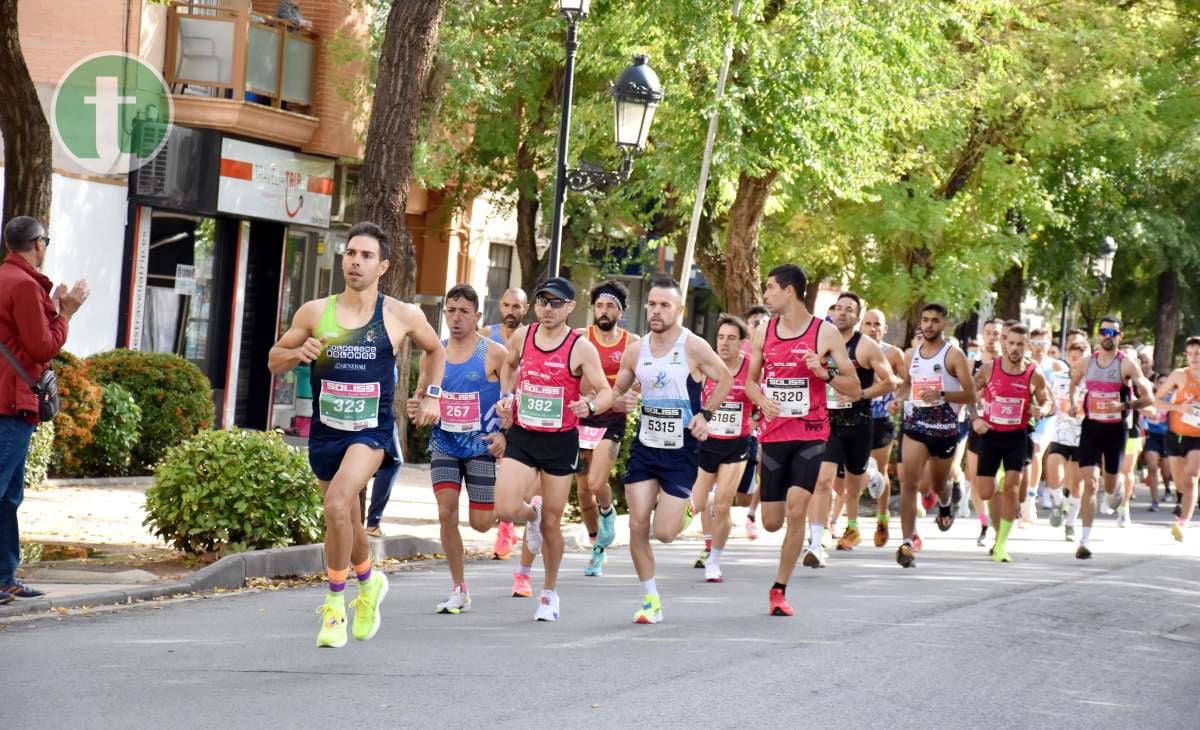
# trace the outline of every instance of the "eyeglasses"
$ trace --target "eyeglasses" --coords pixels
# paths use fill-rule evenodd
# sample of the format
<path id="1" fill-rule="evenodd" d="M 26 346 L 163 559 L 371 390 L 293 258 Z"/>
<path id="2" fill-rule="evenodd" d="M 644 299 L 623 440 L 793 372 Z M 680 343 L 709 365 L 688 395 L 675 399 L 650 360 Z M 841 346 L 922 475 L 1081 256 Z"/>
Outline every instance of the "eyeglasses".
<path id="1" fill-rule="evenodd" d="M 539 295 L 535 299 L 536 304 L 543 307 L 548 306 L 553 309 L 561 309 L 570 300 L 558 298 L 551 298 Z"/>
<path id="2" fill-rule="evenodd" d="M 51 238 L 48 236 L 38 236 L 31 239 L 31 242 L 42 241 L 45 248 L 49 248 Z"/>
<path id="3" fill-rule="evenodd" d="M 1031 340 L 1029 345 L 1036 347 L 1047 347 L 1050 343 L 1046 340 Z"/>
<path id="4" fill-rule="evenodd" d="M 1115 328 L 1111 328 L 1105 327 L 1098 330 L 1100 336 L 1105 337 L 1111 338 L 1116 337 L 1120 335 L 1120 331 Z"/>

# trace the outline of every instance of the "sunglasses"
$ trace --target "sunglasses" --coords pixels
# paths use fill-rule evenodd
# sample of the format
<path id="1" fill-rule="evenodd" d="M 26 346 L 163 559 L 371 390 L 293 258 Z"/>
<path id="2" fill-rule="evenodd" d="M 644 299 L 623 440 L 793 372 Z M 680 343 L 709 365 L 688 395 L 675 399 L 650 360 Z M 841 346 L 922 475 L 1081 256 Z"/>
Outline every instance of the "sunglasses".
<path id="1" fill-rule="evenodd" d="M 535 299 L 535 303 L 540 306 L 548 306 L 555 310 L 563 308 L 569 300 L 558 298 L 551 298 L 538 295 Z"/>
<path id="2" fill-rule="evenodd" d="M 42 241 L 45 248 L 48 248 L 51 240 L 49 236 L 39 236 L 32 239 L 31 242 Z"/>
<path id="3" fill-rule="evenodd" d="M 1037 347 L 1046 347 L 1049 345 L 1049 341 L 1045 340 L 1031 340 L 1030 345 Z"/>
<path id="4" fill-rule="evenodd" d="M 1118 329 L 1105 327 L 1098 330 L 1100 336 L 1109 338 L 1116 337 L 1120 335 L 1120 331 Z"/>

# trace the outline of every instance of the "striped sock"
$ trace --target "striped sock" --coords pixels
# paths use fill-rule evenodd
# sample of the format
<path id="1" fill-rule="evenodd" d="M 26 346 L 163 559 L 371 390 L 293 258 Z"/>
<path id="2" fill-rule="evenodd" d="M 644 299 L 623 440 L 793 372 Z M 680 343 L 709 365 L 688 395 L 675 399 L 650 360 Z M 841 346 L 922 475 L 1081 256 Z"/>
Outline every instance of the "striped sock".
<path id="1" fill-rule="evenodd" d="M 349 571 L 348 569 L 342 569 L 338 570 L 330 568 L 327 571 L 327 575 L 330 593 L 340 593 L 344 591 Z"/>
<path id="2" fill-rule="evenodd" d="M 370 558 L 362 563 L 352 566 L 357 579 L 360 584 L 365 582 L 371 578 L 372 566 Z"/>

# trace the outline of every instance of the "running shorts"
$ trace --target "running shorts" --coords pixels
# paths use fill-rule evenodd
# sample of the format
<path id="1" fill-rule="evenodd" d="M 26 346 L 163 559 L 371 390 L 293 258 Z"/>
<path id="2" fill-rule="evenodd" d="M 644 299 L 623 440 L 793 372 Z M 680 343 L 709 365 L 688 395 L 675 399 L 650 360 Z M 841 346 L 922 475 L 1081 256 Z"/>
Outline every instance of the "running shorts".
<path id="1" fill-rule="evenodd" d="M 494 491 L 496 479 L 496 459 L 489 454 L 466 458 L 458 458 L 433 449 L 431 453 L 431 480 L 434 492 L 448 490 L 460 491 L 465 481 L 467 489 L 470 509 L 481 510 L 494 510 Z"/>
<path id="2" fill-rule="evenodd" d="M 759 447 L 757 439 L 752 436 L 750 439 L 750 443 L 746 467 L 742 474 L 742 478 L 737 491 L 742 494 L 753 494 L 756 490 L 758 485 L 755 479 L 755 472 L 758 464 L 759 452 Z"/>
<path id="3" fill-rule="evenodd" d="M 1021 471 L 1029 461 L 1029 454 L 1032 443 L 1026 431 L 996 431 L 992 430 L 980 436 L 977 473 L 984 476 L 996 474 L 1001 466 L 1007 471 Z"/>
<path id="4" fill-rule="evenodd" d="M 1077 447 L 1055 442 L 1050 445 L 1046 455 L 1052 455 L 1057 454 L 1062 456 L 1068 461 L 1077 461 Z"/>
<path id="5" fill-rule="evenodd" d="M 683 499 L 689 498 L 696 479 L 699 466 L 699 448 L 659 449 L 645 446 L 640 440 L 635 439 L 632 444 L 624 482 L 626 485 L 648 481 L 657 481 L 664 492 L 671 496 Z"/>
<path id="6" fill-rule="evenodd" d="M 843 476 L 847 473 L 858 476 L 864 474 L 870 457 L 872 441 L 872 421 L 867 421 L 851 426 L 833 426 L 822 457 L 823 462 L 836 464 L 839 468 L 839 476 Z"/>
<path id="7" fill-rule="evenodd" d="M 887 446 L 891 444 L 895 438 L 896 434 L 895 421 L 890 417 L 873 419 L 872 428 L 872 441 L 871 450 L 873 451 Z"/>
<path id="8" fill-rule="evenodd" d="M 751 436 L 729 439 L 721 439 L 709 438 L 701 442 L 699 450 L 699 468 L 710 474 L 715 474 L 721 464 L 734 464 L 747 461 L 750 453 L 750 445 L 753 440 Z"/>
<path id="9" fill-rule="evenodd" d="M 515 424 L 507 431 L 507 442 L 504 456 L 553 476 L 568 476 L 576 473 L 579 460 L 578 429 L 556 432 L 531 431 Z"/>
<path id="10" fill-rule="evenodd" d="M 1102 423 L 1089 419 L 1084 419 L 1081 429 L 1080 442 L 1076 453 L 1078 462 L 1081 468 L 1103 466 L 1105 472 L 1114 475 L 1119 473 L 1122 459 L 1125 452 L 1127 437 L 1127 430 L 1123 422 L 1109 423 Z"/>
<path id="11" fill-rule="evenodd" d="M 826 445 L 826 441 L 786 441 L 759 444 L 762 450 L 761 465 L 761 502 L 785 502 L 789 488 L 797 487 L 809 492 L 814 492 Z"/>
<path id="12" fill-rule="evenodd" d="M 1161 456 L 1167 456 L 1167 451 L 1166 434 L 1163 432 L 1147 432 L 1144 447 L 1144 452 L 1150 452 L 1155 453 Z"/>
<path id="13" fill-rule="evenodd" d="M 1168 432 L 1165 436 L 1167 455 L 1173 457 L 1186 458 L 1191 451 L 1200 451 L 1200 437 L 1183 436 Z"/>
<path id="14" fill-rule="evenodd" d="M 311 469 L 319 481 L 331 481 L 339 469 L 344 456 L 352 445 L 362 443 L 374 450 L 383 450 L 384 456 L 379 468 L 386 468 L 401 463 L 395 432 L 392 428 L 377 428 L 347 434 L 343 437 L 333 438 L 314 438 L 309 440 L 308 449 L 308 456 Z"/>
<path id="15" fill-rule="evenodd" d="M 903 433 L 904 437 L 925 445 L 931 457 L 937 459 L 948 459 L 952 458 L 957 447 L 958 441 L 957 435 L 945 437 L 919 433 L 905 429 Z"/>

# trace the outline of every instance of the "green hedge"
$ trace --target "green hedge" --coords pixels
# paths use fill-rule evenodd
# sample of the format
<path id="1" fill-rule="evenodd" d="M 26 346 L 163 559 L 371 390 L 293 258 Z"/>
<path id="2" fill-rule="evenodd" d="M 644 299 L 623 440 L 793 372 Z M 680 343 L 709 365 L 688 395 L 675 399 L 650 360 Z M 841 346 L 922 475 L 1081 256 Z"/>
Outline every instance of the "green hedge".
<path id="1" fill-rule="evenodd" d="M 24 484 L 27 489 L 31 489 L 40 485 L 45 481 L 53 452 L 53 445 L 55 437 L 53 421 L 47 421 L 39 424 L 33 435 L 26 459 L 24 478 Z"/>
<path id="2" fill-rule="evenodd" d="M 140 438 L 142 418 L 142 411 L 128 390 L 116 383 L 110 383 L 103 386 L 103 407 L 94 431 L 92 442 L 84 447 L 81 454 L 84 474 L 91 477 L 122 476 L 130 473 L 132 452 Z"/>
<path id="3" fill-rule="evenodd" d="M 170 448 L 211 427 L 215 419 L 211 385 L 203 373 L 189 361 L 176 355 L 125 350 L 113 350 L 87 359 L 89 377 L 98 383 L 122 385 L 133 397 L 142 414 L 140 439 L 132 450 L 131 469 L 148 473 Z"/>

